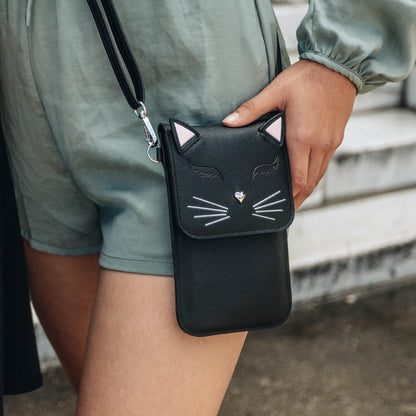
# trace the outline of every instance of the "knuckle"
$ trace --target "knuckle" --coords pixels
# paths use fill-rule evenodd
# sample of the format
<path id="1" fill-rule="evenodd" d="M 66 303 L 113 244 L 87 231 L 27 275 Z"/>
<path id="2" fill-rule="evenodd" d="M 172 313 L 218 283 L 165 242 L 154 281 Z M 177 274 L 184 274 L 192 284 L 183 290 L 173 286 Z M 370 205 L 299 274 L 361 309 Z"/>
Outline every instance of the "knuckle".
<path id="1" fill-rule="evenodd" d="M 332 152 L 332 153 L 341 145 L 343 138 L 338 136 L 331 136 L 321 141 L 321 148 L 325 153 Z"/>
<path id="2" fill-rule="evenodd" d="M 311 185 L 309 185 L 305 186 L 302 190 L 302 194 L 307 197 L 311 195 L 313 192 L 315 188 L 315 187 Z"/>
<path id="3" fill-rule="evenodd" d="M 243 103 L 240 107 L 241 110 L 249 112 L 255 112 L 257 109 L 257 104 L 254 99 L 252 99 Z"/>
<path id="4" fill-rule="evenodd" d="M 343 136 L 339 136 L 341 137 L 337 137 L 334 142 L 334 151 L 341 145 L 343 140 Z"/>
<path id="5" fill-rule="evenodd" d="M 306 199 L 313 193 L 314 187 L 312 186 L 306 186 L 299 192 L 298 196 L 301 200 L 305 200 Z"/>
<path id="6" fill-rule="evenodd" d="M 332 141 L 327 139 L 328 140 L 324 140 L 320 141 L 319 146 L 320 150 L 325 153 L 335 150 L 336 147 Z"/>
<path id="7" fill-rule="evenodd" d="M 303 190 L 307 185 L 307 182 L 305 177 L 297 176 L 293 176 L 292 179 L 293 187 Z"/>
<path id="8" fill-rule="evenodd" d="M 297 128 L 293 128 L 287 133 L 290 133 L 291 139 L 297 142 L 309 142 L 309 140 L 311 136 L 310 132 L 308 130 Z"/>
<path id="9" fill-rule="evenodd" d="M 338 137 L 329 136 L 327 137 L 322 135 L 322 132 L 314 132 L 310 130 L 302 129 L 298 129 L 296 130 L 291 130 L 288 135 L 289 135 L 291 141 L 300 145 L 308 146 L 317 150 L 323 153 L 335 152 L 335 151 L 341 144 L 343 139 Z"/>

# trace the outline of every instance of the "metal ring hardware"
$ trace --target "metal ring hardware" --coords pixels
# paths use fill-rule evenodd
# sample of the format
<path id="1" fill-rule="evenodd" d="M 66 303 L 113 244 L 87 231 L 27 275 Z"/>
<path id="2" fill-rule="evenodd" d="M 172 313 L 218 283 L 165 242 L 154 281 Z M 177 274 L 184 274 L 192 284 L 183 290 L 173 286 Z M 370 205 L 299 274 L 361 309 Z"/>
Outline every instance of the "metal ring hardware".
<path id="1" fill-rule="evenodd" d="M 139 107 L 133 110 L 137 117 L 140 118 L 143 123 L 143 127 L 148 145 L 147 151 L 147 155 L 150 160 L 155 163 L 161 163 L 152 157 L 150 153 L 150 149 L 158 146 L 158 138 L 148 117 L 147 116 L 147 110 L 143 102 L 139 101 Z"/>

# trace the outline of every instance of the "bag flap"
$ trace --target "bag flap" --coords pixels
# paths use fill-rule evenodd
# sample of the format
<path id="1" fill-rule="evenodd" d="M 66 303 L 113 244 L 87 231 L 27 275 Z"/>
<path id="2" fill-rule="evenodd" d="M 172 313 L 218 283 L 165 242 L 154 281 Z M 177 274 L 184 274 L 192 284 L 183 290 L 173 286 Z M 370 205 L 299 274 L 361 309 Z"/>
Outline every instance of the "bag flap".
<path id="1" fill-rule="evenodd" d="M 163 123 L 159 127 L 159 135 L 161 140 L 163 159 L 171 207 L 181 229 L 190 237 L 203 239 L 283 231 L 293 222 L 294 212 L 289 165 L 285 143 L 285 121 L 283 112 L 268 119 L 255 122 L 245 127 L 235 128 L 215 126 L 191 127 L 180 121 L 171 119 L 169 125 Z"/>

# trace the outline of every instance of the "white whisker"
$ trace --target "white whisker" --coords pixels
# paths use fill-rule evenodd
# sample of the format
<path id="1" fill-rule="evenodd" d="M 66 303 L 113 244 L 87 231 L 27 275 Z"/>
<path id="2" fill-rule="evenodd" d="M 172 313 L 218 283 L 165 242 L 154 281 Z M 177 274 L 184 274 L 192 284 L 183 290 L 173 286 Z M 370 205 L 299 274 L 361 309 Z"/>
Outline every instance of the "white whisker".
<path id="1" fill-rule="evenodd" d="M 187 207 L 193 209 L 198 209 L 212 211 L 226 213 L 227 211 L 227 210 L 211 208 L 207 207 L 193 206 L 188 205 Z"/>
<path id="2" fill-rule="evenodd" d="M 257 214 L 253 213 L 251 214 L 254 216 L 255 216 L 271 220 L 275 221 L 275 218 L 270 217 Z"/>
<path id="3" fill-rule="evenodd" d="M 279 191 L 278 191 L 262 200 L 253 205 L 253 207 L 255 207 L 259 205 L 273 197 L 281 193 L 280 189 Z"/>
<path id="4" fill-rule="evenodd" d="M 286 201 L 286 199 L 283 199 L 273 202 L 263 205 L 255 207 L 256 211 L 257 209 L 261 209 L 280 203 Z"/>
<path id="5" fill-rule="evenodd" d="M 257 208 L 255 212 L 257 213 L 261 213 L 276 212 L 281 212 L 284 210 L 282 209 L 262 210 L 257 210 Z"/>
<path id="6" fill-rule="evenodd" d="M 221 208 L 228 210 L 228 208 L 219 204 L 203 199 L 195 196 L 193 196 L 194 199 L 204 202 L 208 203 Z"/>
<path id="7" fill-rule="evenodd" d="M 202 218 L 213 217 L 226 216 L 225 212 L 220 214 L 215 214 L 199 215 L 195 215 L 194 218 Z"/>
<path id="8" fill-rule="evenodd" d="M 205 226 L 208 226 L 224 220 L 226 220 L 230 218 L 230 216 L 226 216 L 228 217 L 221 218 L 211 222 L 205 224 Z"/>

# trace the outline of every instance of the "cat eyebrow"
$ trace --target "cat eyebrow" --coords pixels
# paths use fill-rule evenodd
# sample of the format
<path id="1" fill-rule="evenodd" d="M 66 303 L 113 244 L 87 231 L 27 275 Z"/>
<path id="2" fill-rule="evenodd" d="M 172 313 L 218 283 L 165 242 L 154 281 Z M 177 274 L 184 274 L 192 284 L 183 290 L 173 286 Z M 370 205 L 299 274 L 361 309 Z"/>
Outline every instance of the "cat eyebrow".
<path id="1" fill-rule="evenodd" d="M 209 166 L 198 166 L 187 160 L 188 165 L 192 173 L 199 176 L 213 178 L 217 177 L 222 180 L 224 180 L 223 176 L 219 170 L 217 168 Z"/>
<path id="2" fill-rule="evenodd" d="M 272 163 L 268 164 L 263 164 L 256 167 L 253 171 L 252 176 L 252 180 L 258 175 L 262 175 L 269 174 L 276 170 L 278 170 L 277 169 L 279 165 L 279 159 L 278 154 L 275 159 Z"/>

